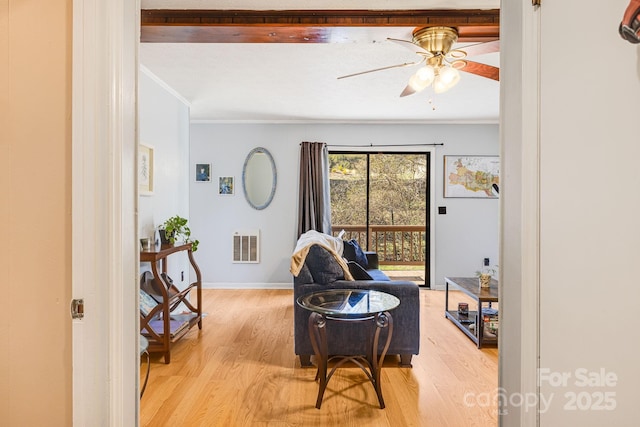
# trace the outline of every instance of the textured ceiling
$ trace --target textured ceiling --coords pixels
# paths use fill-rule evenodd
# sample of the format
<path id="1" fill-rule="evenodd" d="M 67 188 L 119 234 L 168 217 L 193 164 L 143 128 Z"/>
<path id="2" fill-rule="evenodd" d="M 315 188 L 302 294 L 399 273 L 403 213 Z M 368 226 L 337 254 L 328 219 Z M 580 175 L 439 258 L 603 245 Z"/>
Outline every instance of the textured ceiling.
<path id="1" fill-rule="evenodd" d="M 253 43 L 140 43 L 140 64 L 172 88 L 190 103 L 192 121 L 248 122 L 497 122 L 499 111 L 499 82 L 463 72 L 459 84 L 446 93 L 435 96 L 430 89 L 408 97 L 400 98 L 400 94 L 416 67 L 399 68 L 338 80 L 338 76 L 386 66 L 415 61 L 419 56 L 399 44 L 387 41 L 386 37 L 410 39 L 412 29 L 404 27 L 387 27 L 382 29 L 358 28 L 347 43 L 302 44 L 296 43 L 257 44 Z M 499 1 L 368 1 L 321 2 L 305 1 L 184 1 L 142 0 L 142 9 L 264 9 L 268 3 L 270 9 L 365 9 L 399 9 L 434 9 L 439 7 L 456 8 L 499 8 Z M 475 61 L 499 66 L 499 54 L 494 53 L 470 58 Z"/>

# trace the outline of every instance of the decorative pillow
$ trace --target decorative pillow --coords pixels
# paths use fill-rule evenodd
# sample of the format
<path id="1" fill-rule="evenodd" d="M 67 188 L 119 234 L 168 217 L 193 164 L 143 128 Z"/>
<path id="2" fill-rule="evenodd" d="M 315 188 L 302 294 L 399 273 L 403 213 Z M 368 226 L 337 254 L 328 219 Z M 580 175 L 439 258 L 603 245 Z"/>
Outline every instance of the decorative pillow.
<path id="1" fill-rule="evenodd" d="M 348 261 L 348 265 L 350 272 L 355 280 L 373 280 L 372 276 L 360 265 L 354 261 Z"/>
<path id="2" fill-rule="evenodd" d="M 326 285 L 335 281 L 344 279 L 344 272 L 332 254 L 322 247 L 318 245 L 312 245 L 306 258 L 305 262 L 313 278 L 315 283 Z"/>
<path id="3" fill-rule="evenodd" d="M 349 261 L 354 261 L 358 263 L 363 269 L 368 270 L 368 261 L 366 255 L 358 243 L 355 239 L 352 239 L 348 241 L 343 241 L 343 256 Z"/>
<path id="4" fill-rule="evenodd" d="M 305 263 L 301 269 L 298 275 L 299 276 L 294 276 L 294 283 L 297 284 L 309 284 L 314 283 L 314 280 L 312 276 L 306 263 Z"/>
<path id="5" fill-rule="evenodd" d="M 353 240 L 343 240 L 343 257 L 348 261 L 356 261 L 355 248 L 354 243 L 353 245 Z"/>

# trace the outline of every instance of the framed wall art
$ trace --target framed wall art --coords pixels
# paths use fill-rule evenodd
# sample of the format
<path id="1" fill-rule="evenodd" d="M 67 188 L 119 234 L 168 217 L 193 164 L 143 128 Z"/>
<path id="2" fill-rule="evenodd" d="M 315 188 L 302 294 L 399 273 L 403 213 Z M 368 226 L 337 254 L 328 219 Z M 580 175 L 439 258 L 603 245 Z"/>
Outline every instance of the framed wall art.
<path id="1" fill-rule="evenodd" d="M 230 177 L 229 176 L 225 177 L 219 177 L 219 181 L 218 179 L 219 185 L 219 195 L 233 195 L 234 193 L 234 177 Z"/>
<path id="2" fill-rule="evenodd" d="M 139 143 L 138 164 L 138 186 L 139 194 L 147 196 L 153 194 L 154 188 L 154 151 L 153 147 Z"/>
<path id="3" fill-rule="evenodd" d="M 206 164 L 200 163 L 195 165 L 195 182 L 211 182 L 211 164 Z"/>
<path id="4" fill-rule="evenodd" d="M 451 198 L 497 198 L 499 191 L 499 156 L 449 155 L 444 157 L 444 197 Z"/>

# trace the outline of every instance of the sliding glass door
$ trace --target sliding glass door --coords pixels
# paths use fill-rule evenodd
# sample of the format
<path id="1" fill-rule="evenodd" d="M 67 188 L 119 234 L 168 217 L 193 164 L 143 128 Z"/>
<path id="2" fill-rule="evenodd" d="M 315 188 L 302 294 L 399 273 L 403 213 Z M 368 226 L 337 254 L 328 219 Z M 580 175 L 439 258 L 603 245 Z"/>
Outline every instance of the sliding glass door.
<path id="1" fill-rule="evenodd" d="M 334 236 L 344 229 L 346 238 L 355 238 L 363 248 L 378 253 L 381 267 L 391 278 L 411 280 L 423 285 L 429 286 L 428 260 L 429 256 L 429 177 L 430 160 L 429 153 L 401 153 L 381 152 L 371 153 L 330 151 L 330 164 L 332 223 Z"/>

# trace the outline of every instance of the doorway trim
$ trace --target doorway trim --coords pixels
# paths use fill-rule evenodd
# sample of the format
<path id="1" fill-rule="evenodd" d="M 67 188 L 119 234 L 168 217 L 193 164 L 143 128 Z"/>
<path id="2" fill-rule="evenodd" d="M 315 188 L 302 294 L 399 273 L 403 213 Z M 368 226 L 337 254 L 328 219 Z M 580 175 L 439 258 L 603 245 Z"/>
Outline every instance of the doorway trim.
<path id="1" fill-rule="evenodd" d="M 71 93 L 72 113 L 71 175 L 72 219 L 72 299 L 84 299 L 84 318 L 72 322 L 73 400 L 73 424 L 78 426 L 89 425 L 138 425 L 138 350 L 136 281 L 139 252 L 137 246 L 135 164 L 136 149 L 137 50 L 140 16 L 139 0 L 117 0 L 106 2 L 99 0 L 73 0 Z"/>
<path id="2" fill-rule="evenodd" d="M 135 181 L 134 168 L 136 133 L 137 38 L 139 34 L 140 10 L 139 0 L 102 2 L 98 0 L 73 0 L 73 52 L 72 199 L 73 298 L 84 297 L 87 310 L 85 320 L 73 323 L 74 384 L 73 397 L 74 425 L 138 425 L 136 347 L 137 333 L 130 326 L 137 324 L 134 286 L 125 286 L 131 280 L 135 283 L 138 253 L 137 248 Z M 501 67 L 514 94 L 509 105 L 517 105 L 524 95 L 537 96 L 537 88 L 524 88 L 518 58 L 523 55 L 539 67 L 535 52 L 524 51 L 531 36 L 524 34 L 523 20 L 531 23 L 533 19 L 523 3 L 503 1 L 501 6 L 503 47 L 509 52 L 513 67 L 507 66 L 503 56 Z M 514 320 L 519 320 L 508 336 L 527 341 L 514 343 L 510 351 L 501 351 L 501 363 L 510 356 L 516 359 L 502 374 L 518 377 L 518 390 L 524 394 L 536 390 L 539 324 L 536 304 L 528 303 L 519 314 L 513 313 Z M 531 103 L 507 119 L 501 118 L 501 126 L 509 125 L 510 143 L 524 145 L 523 133 L 534 120 L 526 113 L 536 113 L 540 98 L 526 99 Z M 503 291 L 524 299 L 524 291 L 536 293 L 539 288 L 538 276 L 526 280 L 533 286 L 527 289 L 523 280 Z M 538 227 L 538 205 L 522 207 L 530 214 L 528 221 L 515 230 L 517 243 L 521 243 L 522 230 L 529 225 Z M 517 413 L 520 424 L 501 418 L 501 425 L 538 425 L 536 414 Z M 529 233 L 528 247 L 533 248 L 540 236 Z M 533 183 L 539 178 L 539 169 L 525 177 Z M 519 267 L 512 273 L 522 279 L 527 272 Z M 537 79 L 540 73 L 537 67 L 527 71 Z M 527 354 L 523 351 L 528 344 L 536 350 Z M 538 261 L 528 266 L 538 273 Z M 501 130 L 501 144 L 509 140 Z M 513 214 L 512 206 L 501 211 Z M 108 240 L 91 240 L 107 235 Z M 107 271 L 109 277 L 100 277 L 102 271 Z M 505 164 L 506 170 L 519 165 Z M 534 333 L 525 337 L 522 332 Z M 97 156 L 105 151 L 108 156 Z M 107 285 L 115 285 L 111 291 Z M 90 359 L 97 354 L 99 359 Z"/>
<path id="3" fill-rule="evenodd" d="M 538 369 L 540 356 L 540 200 L 539 196 L 540 162 L 540 125 L 541 25 L 540 6 L 532 6 L 524 2 L 511 2 L 501 1 L 501 63 L 500 130 L 501 158 L 504 166 L 501 170 L 503 186 L 500 197 L 500 289 L 501 313 L 505 321 L 499 337 L 499 390 L 505 393 L 506 401 L 511 397 L 536 397 L 539 403 Z M 499 407 L 500 415 L 499 424 L 504 427 L 519 426 L 539 426 L 539 407 L 529 408 L 512 406 Z"/>

